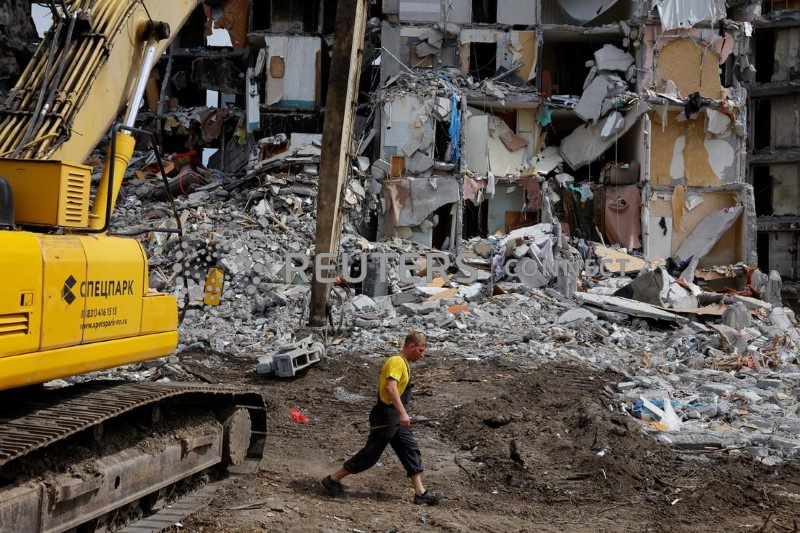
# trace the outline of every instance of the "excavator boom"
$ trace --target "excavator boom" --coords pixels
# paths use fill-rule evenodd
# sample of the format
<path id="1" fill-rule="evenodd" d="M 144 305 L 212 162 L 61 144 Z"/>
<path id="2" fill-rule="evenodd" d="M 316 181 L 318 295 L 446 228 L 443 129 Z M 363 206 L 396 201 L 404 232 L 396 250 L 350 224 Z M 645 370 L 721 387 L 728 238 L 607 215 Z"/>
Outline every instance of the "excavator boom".
<path id="1" fill-rule="evenodd" d="M 153 55 L 157 59 L 169 45 L 173 36 L 199 4 L 200 0 L 75 0 L 70 3 L 68 12 L 57 18 L 4 104 L 0 106 L 0 157 L 27 159 L 83 162 L 107 132 L 120 111 L 133 100 L 137 78 L 146 59 L 145 49 L 154 23 L 162 22 L 174 30 L 173 35 L 165 35 L 158 42 Z"/>

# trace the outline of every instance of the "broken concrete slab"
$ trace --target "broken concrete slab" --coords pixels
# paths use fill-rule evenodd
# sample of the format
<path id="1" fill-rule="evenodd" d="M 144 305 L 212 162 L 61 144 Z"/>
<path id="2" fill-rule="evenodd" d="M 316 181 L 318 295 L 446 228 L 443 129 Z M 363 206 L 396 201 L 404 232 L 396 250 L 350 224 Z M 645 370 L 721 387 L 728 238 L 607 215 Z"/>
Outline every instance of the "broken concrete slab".
<path id="1" fill-rule="evenodd" d="M 610 111 L 611 98 L 619 95 L 627 89 L 627 85 L 620 77 L 613 75 L 603 74 L 595 77 L 583 93 L 579 102 L 575 107 L 576 114 L 584 120 L 594 122 L 598 120 L 600 116 L 608 111 L 603 107 L 607 105 Z"/>
<path id="2" fill-rule="evenodd" d="M 568 136 L 562 140 L 560 147 L 560 153 L 566 163 L 573 169 L 577 169 L 597 159 L 620 137 L 630 129 L 636 123 L 640 116 L 650 110 L 650 106 L 643 102 L 636 102 L 630 110 L 625 113 L 625 123 L 621 130 L 607 139 L 602 139 L 601 135 L 603 124 L 588 124 L 578 127 Z"/>
<path id="3" fill-rule="evenodd" d="M 735 302 L 727 307 L 723 313 L 722 318 L 722 324 L 735 329 L 743 329 L 751 326 L 750 316 L 748 311 L 744 304 L 740 302 Z"/>
<path id="4" fill-rule="evenodd" d="M 557 166 L 563 162 L 563 158 L 559 153 L 558 147 L 553 146 L 549 146 L 533 157 L 531 165 L 535 172 L 541 175 L 546 175 L 556 169 Z"/>
<path id="5" fill-rule="evenodd" d="M 772 327 L 769 331 L 768 336 L 771 338 L 787 337 L 796 343 L 800 342 L 800 335 L 787 315 L 786 310 L 781 307 L 775 307 L 771 312 L 769 316 Z"/>
<path id="6" fill-rule="evenodd" d="M 680 262 L 692 257 L 702 258 L 710 251 L 733 224 L 742 212 L 744 208 L 741 206 L 734 206 L 718 210 L 703 219 L 681 245 L 675 254 L 676 260 Z"/>
<path id="7" fill-rule="evenodd" d="M 600 118 L 601 107 L 608 94 L 608 88 L 609 84 L 606 76 L 597 76 L 591 82 L 582 95 L 580 100 L 574 109 L 576 114 L 585 121 L 596 121 Z"/>
<path id="8" fill-rule="evenodd" d="M 742 353 L 746 350 L 747 344 L 746 340 L 742 338 L 741 334 L 735 329 L 723 324 L 709 324 L 709 326 L 718 333 L 723 350 L 724 349 L 730 352 L 734 351 Z"/>
<path id="9" fill-rule="evenodd" d="M 400 315 L 411 316 L 427 315 L 439 309 L 440 305 L 438 301 L 426 301 L 419 303 L 404 303 L 397 307 L 397 311 Z"/>
<path id="10" fill-rule="evenodd" d="M 749 310 L 756 310 L 763 309 L 768 311 L 772 309 L 773 305 L 766 301 L 740 295 L 734 294 L 729 297 L 732 302 L 737 302 L 742 304 Z"/>
<path id="11" fill-rule="evenodd" d="M 664 269 L 659 267 L 651 271 L 643 272 L 631 283 L 616 291 L 614 295 L 661 307 L 672 307 L 678 309 L 696 308 L 698 304 L 697 297 L 689 290 L 678 284 Z"/>
<path id="12" fill-rule="evenodd" d="M 351 301 L 351 303 L 357 312 L 363 312 L 374 311 L 376 308 L 376 303 L 368 296 L 364 294 L 359 294 L 354 297 Z"/>
<path id="13" fill-rule="evenodd" d="M 613 296 L 609 296 L 577 292 L 572 296 L 581 303 L 586 303 L 600 307 L 611 311 L 620 312 L 639 317 L 670 321 L 682 324 L 688 323 L 687 319 L 676 314 L 662 310 L 657 307 L 630 299 Z"/>
<path id="14" fill-rule="evenodd" d="M 597 316 L 590 311 L 584 308 L 577 308 L 564 312 L 556 321 L 561 324 L 566 324 L 579 321 L 592 321 L 597 320 Z"/>
<path id="15" fill-rule="evenodd" d="M 606 119 L 603 125 L 603 129 L 601 131 L 601 137 L 604 141 L 620 132 L 624 126 L 625 122 L 622 114 L 614 110 Z"/>
<path id="16" fill-rule="evenodd" d="M 601 49 L 594 51 L 594 59 L 596 67 L 600 71 L 615 71 L 626 72 L 630 66 L 634 63 L 634 58 L 628 53 L 611 44 L 606 44 Z"/>

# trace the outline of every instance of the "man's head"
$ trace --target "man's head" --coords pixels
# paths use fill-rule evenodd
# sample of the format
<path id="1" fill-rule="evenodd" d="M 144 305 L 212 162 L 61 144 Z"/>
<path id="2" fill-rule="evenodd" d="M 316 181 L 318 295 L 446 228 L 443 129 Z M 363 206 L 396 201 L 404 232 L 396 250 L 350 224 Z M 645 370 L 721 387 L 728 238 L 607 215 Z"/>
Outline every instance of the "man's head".
<path id="1" fill-rule="evenodd" d="M 406 336 L 402 353 L 406 359 L 412 362 L 416 361 L 423 356 L 427 347 L 427 343 L 425 335 L 419 332 L 413 331 Z"/>

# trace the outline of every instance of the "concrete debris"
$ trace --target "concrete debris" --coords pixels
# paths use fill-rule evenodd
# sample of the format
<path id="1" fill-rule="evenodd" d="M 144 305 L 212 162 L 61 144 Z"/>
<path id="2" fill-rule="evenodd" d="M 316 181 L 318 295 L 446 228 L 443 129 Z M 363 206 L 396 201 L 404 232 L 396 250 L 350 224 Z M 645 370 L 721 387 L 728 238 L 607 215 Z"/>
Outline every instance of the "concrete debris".
<path id="1" fill-rule="evenodd" d="M 618 48 L 611 44 L 606 44 L 601 48 L 594 52 L 594 57 L 595 65 L 599 71 L 613 71 L 626 72 L 630 66 L 634 63 L 634 58 L 628 53 Z"/>
<path id="2" fill-rule="evenodd" d="M 601 137 L 604 124 L 589 124 L 576 128 L 572 133 L 562 140 L 560 147 L 560 152 L 565 162 L 575 170 L 595 160 L 613 144 L 620 137 L 634 125 L 640 116 L 650 110 L 649 104 L 638 102 L 624 114 L 625 119 L 623 127 L 616 133 L 605 139 Z"/>
<path id="3" fill-rule="evenodd" d="M 704 257 L 714 246 L 725 233 L 734 223 L 739 216 L 743 211 L 743 206 L 735 206 L 728 208 L 720 209 L 703 219 L 681 245 L 674 255 L 679 260 L 684 260 L 694 257 Z"/>
<path id="4" fill-rule="evenodd" d="M 595 50 L 582 87 L 583 72 L 563 76 L 559 88 L 552 71 L 539 72 L 540 32 L 505 32 L 489 26 L 383 24 L 380 84 L 357 121 L 350 180 L 342 190 L 345 219 L 330 301 L 330 320 L 345 342 L 327 347 L 331 358 L 356 350 L 382 357 L 399 330 L 424 330 L 438 350 L 464 355 L 465 363 L 503 357 L 534 367 L 548 360 L 577 360 L 620 374 L 620 383 L 608 389 L 614 409 L 620 408 L 677 447 L 718 446 L 741 448 L 773 464 L 800 454 L 798 407 L 800 333 L 793 312 L 782 303 L 794 303 L 779 273 L 755 270 L 748 234 L 753 234 L 754 196 L 742 178 L 746 112 L 740 86 L 719 87 L 719 63 L 734 80 L 748 53 L 738 23 L 691 28 L 696 22 L 718 20 L 720 3 L 674 1 L 657 1 L 662 27 L 649 17 L 607 26 L 579 28 L 589 41 L 627 43 L 635 55 L 608 43 Z M 162 367 L 185 373 L 183 356 L 190 353 L 208 365 L 224 365 L 234 357 L 255 365 L 258 375 L 290 377 L 321 360 L 324 348 L 310 339 L 294 340 L 299 325 L 306 323 L 314 249 L 321 142 L 318 134 L 297 134 L 294 113 L 271 114 L 291 135 L 272 130 L 261 139 L 239 126 L 245 117 L 234 109 L 176 108 L 163 117 L 166 132 L 190 137 L 189 144 L 220 143 L 220 170 L 205 169 L 201 151 L 174 156 L 167 173 L 184 230 L 182 241 L 175 234 L 146 234 L 141 239 L 150 260 L 150 286 L 177 295 L 185 311 L 179 352 L 169 359 L 108 372 L 134 379 L 156 379 Z M 158 183 L 153 159 L 137 153 L 130 166 L 114 218 L 116 229 L 136 227 L 146 220 L 161 228 L 178 227 Z M 568 16 L 592 21 L 616 1 L 557 1 Z M 203 281 L 210 266 L 226 272 L 219 306 L 202 306 Z M 614 222 L 605 213 L 610 201 L 617 219 L 632 213 L 621 227 L 642 220 L 632 239 L 609 239 Z M 289 76 L 290 57 L 268 66 L 273 83 Z M 698 52 L 697 71 L 676 65 L 684 56 L 665 47 L 685 41 L 687 65 Z M 680 32 L 663 36 L 661 30 L 673 26 Z M 704 68 L 713 70 L 711 90 Z M 559 36 L 574 30 L 556 27 Z"/>

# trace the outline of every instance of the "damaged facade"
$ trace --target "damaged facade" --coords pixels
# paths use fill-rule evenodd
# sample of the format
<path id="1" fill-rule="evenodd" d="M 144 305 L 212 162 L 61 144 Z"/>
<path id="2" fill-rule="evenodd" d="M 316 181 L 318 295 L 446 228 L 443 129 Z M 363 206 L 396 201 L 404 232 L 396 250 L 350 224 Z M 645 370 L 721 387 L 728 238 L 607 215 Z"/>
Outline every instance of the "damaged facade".
<path id="1" fill-rule="evenodd" d="M 797 254 L 800 235 L 800 207 L 798 191 L 800 184 L 800 123 L 798 116 L 800 85 L 800 1 L 758 3 L 742 2 L 735 8 L 741 15 L 753 20 L 754 32 L 751 44 L 750 66 L 745 79 L 749 98 L 749 169 L 748 180 L 754 187 L 757 234 L 758 266 L 764 271 L 775 270 L 785 279 L 796 281 L 800 275 L 800 259 Z M 784 299 L 794 300 L 798 298 L 797 288 L 790 284 L 784 286 Z"/>
<path id="2" fill-rule="evenodd" d="M 381 66 L 382 90 L 376 93 L 376 116 L 381 120 L 379 158 L 372 165 L 373 188 L 382 190 L 385 211 L 381 235 L 395 234 L 438 248 L 456 248 L 458 240 L 449 236 L 489 236 L 540 222 L 560 221 L 564 234 L 623 247 L 651 261 L 673 258 L 678 263 L 693 259 L 699 267 L 756 261 L 753 191 L 746 181 L 747 99 L 739 79 L 749 64 L 752 24 L 728 18 L 725 2 L 705 3 L 702 9 L 689 2 L 538 2 L 523 6 L 510 2 L 408 2 L 384 1 Z"/>
<path id="3" fill-rule="evenodd" d="M 761 18 L 760 6 L 751 2 L 656 0 L 541 1 L 527 4 L 509 1 L 382 0 L 370 6 L 352 153 L 355 162 L 345 201 L 353 228 L 372 241 L 401 236 L 431 248 L 457 252 L 465 239 L 484 238 L 540 223 L 554 223 L 562 234 L 611 247 L 655 263 L 670 258 L 676 269 L 699 268 L 710 279 L 729 276 L 707 269 L 740 263 L 778 271 L 784 278 L 797 279 L 796 163 L 797 125 L 792 122 L 798 58 L 792 5 Z M 152 74 L 144 122 L 159 133 L 166 153 L 194 151 L 223 174 L 265 180 L 315 180 L 325 104 L 336 1 L 320 0 L 297 3 L 232 1 L 200 5 Z M 203 184 L 209 176 L 199 171 L 185 192 Z M 314 202 L 314 189 L 300 186 L 302 202 Z M 226 37 L 211 46 L 212 27 Z"/>

